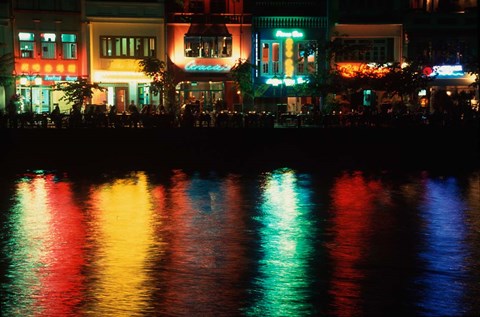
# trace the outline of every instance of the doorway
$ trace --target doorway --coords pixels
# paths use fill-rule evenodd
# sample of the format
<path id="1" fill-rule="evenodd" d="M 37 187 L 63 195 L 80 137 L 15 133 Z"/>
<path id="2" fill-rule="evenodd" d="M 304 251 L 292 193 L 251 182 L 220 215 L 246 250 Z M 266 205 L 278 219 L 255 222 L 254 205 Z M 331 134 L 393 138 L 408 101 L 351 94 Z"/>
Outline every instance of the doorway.
<path id="1" fill-rule="evenodd" d="M 127 110 L 128 94 L 127 89 L 129 88 L 123 87 L 115 87 L 115 103 L 117 107 L 117 111 L 121 113 Z"/>

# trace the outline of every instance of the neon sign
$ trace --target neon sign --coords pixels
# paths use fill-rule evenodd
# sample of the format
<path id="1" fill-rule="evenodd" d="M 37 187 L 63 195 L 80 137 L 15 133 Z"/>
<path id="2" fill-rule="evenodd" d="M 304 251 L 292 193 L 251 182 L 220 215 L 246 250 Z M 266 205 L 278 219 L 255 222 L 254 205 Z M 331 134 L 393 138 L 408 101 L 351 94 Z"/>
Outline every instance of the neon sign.
<path id="1" fill-rule="evenodd" d="M 191 61 L 185 65 L 185 71 L 190 72 L 226 72 L 230 71 L 231 67 L 230 65 L 224 64 L 213 64 L 209 65 L 203 64 L 197 64 L 196 61 Z"/>
<path id="2" fill-rule="evenodd" d="M 45 81 L 76 81 L 78 78 L 78 76 L 70 76 L 52 75 L 45 75 L 44 78 Z"/>
<path id="3" fill-rule="evenodd" d="M 382 67 L 375 64 L 348 63 L 339 63 L 337 68 L 340 73 L 344 77 L 351 78 L 356 77 L 357 73 L 361 73 L 367 75 L 374 75 L 378 77 L 382 76 L 390 70 L 386 67 Z"/>
<path id="4" fill-rule="evenodd" d="M 293 60 L 292 58 L 294 54 L 293 53 L 293 39 L 288 37 L 285 41 L 285 57 L 286 57 L 284 62 L 285 74 L 287 77 L 291 77 L 293 75 L 294 69 Z"/>
<path id="5" fill-rule="evenodd" d="M 268 84 L 274 86 L 278 86 L 282 84 L 283 84 L 286 86 L 293 86 L 297 84 L 302 84 L 308 82 L 302 77 L 293 78 L 287 77 L 283 79 L 282 79 L 275 77 L 274 77 L 266 80 L 266 84 Z"/>
<path id="6" fill-rule="evenodd" d="M 21 63 L 17 69 L 16 68 L 17 73 L 31 73 L 50 74 L 54 73 L 57 74 L 61 74 L 65 73 L 72 74 L 77 74 L 77 64 L 75 63 L 48 62 L 47 63 L 43 62 L 42 63 L 38 62 L 33 63 Z"/>
<path id="7" fill-rule="evenodd" d="M 277 30 L 275 34 L 276 37 L 289 38 L 300 38 L 304 36 L 305 35 L 301 32 L 295 30 L 290 32 L 286 32 L 281 30 Z"/>
<path id="8" fill-rule="evenodd" d="M 433 66 L 432 71 L 429 75 L 430 76 L 445 77 L 445 78 L 450 77 L 460 77 L 464 76 L 464 73 L 462 65 L 442 65 L 438 66 Z"/>

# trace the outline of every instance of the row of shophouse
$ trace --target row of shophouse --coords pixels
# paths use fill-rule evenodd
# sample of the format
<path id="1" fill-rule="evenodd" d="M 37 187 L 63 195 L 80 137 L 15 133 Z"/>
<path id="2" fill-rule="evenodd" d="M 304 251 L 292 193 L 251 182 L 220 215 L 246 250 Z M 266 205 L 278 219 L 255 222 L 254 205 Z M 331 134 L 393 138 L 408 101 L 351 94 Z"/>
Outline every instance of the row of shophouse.
<path id="1" fill-rule="evenodd" d="M 113 1 L 75 0 L 0 0 L 0 56 L 13 54 L 13 63 L 4 65 L 6 73 L 12 75 L 12 81 L 0 89 L 0 110 L 4 110 L 12 95 L 20 95 L 25 106 L 38 113 L 50 112 L 56 104 L 65 112 L 72 107 L 61 100 L 63 92 L 52 89 L 55 84 L 85 77 L 107 89 L 96 93 L 90 103 L 98 105 L 115 105 L 119 112 L 126 110 L 131 102 L 137 105 L 159 104 L 161 100 L 150 91 L 150 79 L 139 70 L 138 61 L 146 57 L 154 57 L 166 62 L 176 81 L 175 97 L 177 105 L 193 103 L 200 104 L 203 110 L 254 110 L 242 97 L 231 77 L 230 70 L 239 59 L 248 61 L 256 67 L 253 73 L 255 109 L 297 112 L 305 105 L 319 103 L 313 97 L 301 95 L 295 87 L 307 80 L 309 74 L 317 71 L 332 61 L 326 61 L 317 44 L 339 39 L 347 44 L 368 44 L 368 51 L 338 56 L 334 64 L 346 73 L 358 70 L 372 62 L 402 62 L 403 58 L 425 56 L 425 70 L 436 75 L 436 79 L 424 94 L 429 95 L 436 90 L 444 90 L 450 94 L 467 93 L 475 104 L 478 99 L 478 91 L 469 86 L 475 79 L 467 73 L 466 56 L 478 56 L 477 0 L 333 0 L 327 1 L 173 0 Z M 366 89 L 363 105 L 370 106 L 369 96 L 372 92 Z M 388 102 L 389 96 L 376 95 L 378 102 Z"/>

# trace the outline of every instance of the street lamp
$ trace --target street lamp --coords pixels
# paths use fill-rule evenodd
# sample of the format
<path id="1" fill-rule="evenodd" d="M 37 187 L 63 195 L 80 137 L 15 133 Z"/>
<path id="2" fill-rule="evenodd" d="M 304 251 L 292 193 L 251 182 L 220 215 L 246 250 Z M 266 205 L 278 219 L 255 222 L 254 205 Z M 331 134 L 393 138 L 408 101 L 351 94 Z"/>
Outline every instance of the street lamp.
<path id="1" fill-rule="evenodd" d="M 30 112 L 33 112 L 33 86 L 40 86 L 42 83 L 42 78 L 39 76 L 35 74 L 27 74 L 29 75 L 23 74 L 20 78 L 20 85 L 23 86 L 28 86 L 29 88 L 29 103 L 30 103 L 29 107 Z"/>

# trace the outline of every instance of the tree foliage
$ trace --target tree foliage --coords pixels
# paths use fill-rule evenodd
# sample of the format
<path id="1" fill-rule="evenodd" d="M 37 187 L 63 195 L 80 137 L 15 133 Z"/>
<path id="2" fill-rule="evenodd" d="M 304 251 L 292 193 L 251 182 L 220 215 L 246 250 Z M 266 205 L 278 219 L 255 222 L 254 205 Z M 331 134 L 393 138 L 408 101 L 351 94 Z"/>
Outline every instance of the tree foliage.
<path id="1" fill-rule="evenodd" d="M 9 67 L 13 65 L 14 61 L 14 59 L 13 54 L 9 53 L 7 53 L 0 56 L 0 86 L 5 86 L 12 82 L 13 81 L 13 77 L 11 73 L 9 73 Z"/>
<path id="2" fill-rule="evenodd" d="M 396 95 L 402 100 L 407 96 L 412 98 L 422 89 L 426 89 L 430 82 L 434 80 L 434 77 L 429 77 L 422 72 L 422 67 L 419 63 L 413 62 L 408 62 L 403 64 L 399 62 L 395 62 L 387 65 L 387 71 L 377 78 L 376 77 L 373 86 L 378 89 L 385 91 L 393 96 Z"/>
<path id="3" fill-rule="evenodd" d="M 86 102 L 91 99 L 95 91 L 96 90 L 100 91 L 104 91 L 107 89 L 103 87 L 96 83 L 89 83 L 88 78 L 84 77 L 80 77 L 78 80 L 71 82 L 63 82 L 55 84 L 55 90 L 63 91 L 64 95 L 60 99 L 60 101 L 65 101 L 69 104 L 78 105 L 82 105 Z"/>
<path id="4" fill-rule="evenodd" d="M 248 60 L 239 58 L 231 69 L 230 72 L 230 76 L 235 83 L 235 88 L 240 91 L 243 97 L 254 97 L 254 87 L 252 77 L 252 72 L 256 69 L 255 65 L 251 64 Z"/>
<path id="5" fill-rule="evenodd" d="M 160 102 L 163 103 L 163 99 L 165 98 L 169 101 L 174 98 L 175 86 L 175 78 L 174 73 L 168 70 L 165 62 L 154 57 L 148 57 L 141 59 L 138 63 L 141 72 L 143 73 L 152 80 L 150 88 L 151 93 L 156 96 L 160 94 L 161 95 Z"/>

